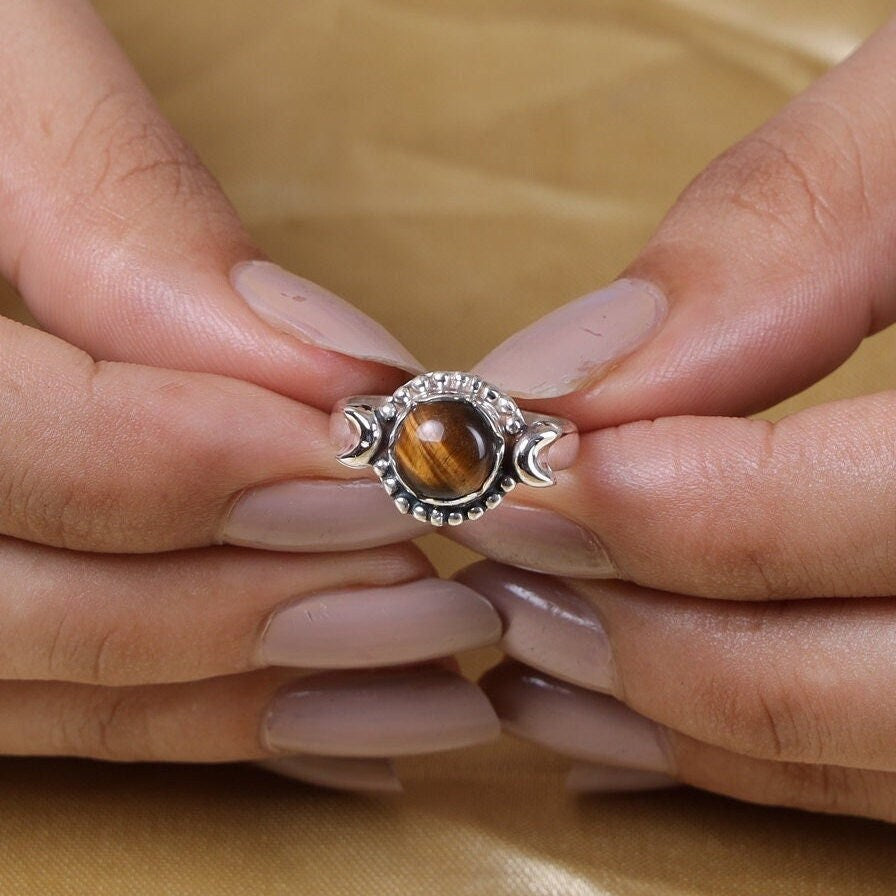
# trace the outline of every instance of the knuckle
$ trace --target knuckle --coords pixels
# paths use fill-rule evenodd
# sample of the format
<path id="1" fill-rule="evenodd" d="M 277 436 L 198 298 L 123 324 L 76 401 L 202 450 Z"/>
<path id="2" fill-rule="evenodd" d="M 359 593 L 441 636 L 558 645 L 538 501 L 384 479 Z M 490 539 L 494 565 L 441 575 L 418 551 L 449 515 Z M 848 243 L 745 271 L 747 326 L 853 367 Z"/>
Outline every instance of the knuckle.
<path id="1" fill-rule="evenodd" d="M 70 141 L 66 164 L 84 173 L 77 201 L 85 194 L 95 198 L 114 197 L 118 206 L 122 192 L 127 194 L 130 210 L 172 200 L 193 201 L 205 191 L 212 177 L 188 144 L 157 112 L 148 99 L 134 96 L 132 92 L 113 88 L 96 98 Z"/>
<path id="2" fill-rule="evenodd" d="M 767 762 L 753 766 L 748 789 L 743 796 L 753 802 L 767 805 L 792 807 L 815 812 L 864 816 L 892 822 L 896 819 L 896 790 L 889 775 L 875 771 L 831 765 L 794 762 L 775 763 Z"/>
<path id="3" fill-rule="evenodd" d="M 814 801 L 813 808 L 854 813 L 860 807 L 866 812 L 875 802 L 870 789 L 869 773 L 832 765 L 819 765 L 815 767 L 815 781 L 804 780 L 802 790 L 798 795 L 806 802 Z"/>
<path id="4" fill-rule="evenodd" d="M 139 704 L 126 689 L 104 689 L 102 700 L 97 702 L 92 715 L 91 734 L 97 757 L 107 759 L 125 759 L 138 758 L 135 750 L 136 744 L 141 742 L 141 720 L 145 720 L 145 716 L 140 710 Z"/>
<path id="5" fill-rule="evenodd" d="M 79 596 L 73 593 L 69 593 L 66 600 L 52 626 L 48 624 L 48 637 L 43 661 L 39 669 L 41 676 L 51 680 L 79 680 L 79 670 L 84 669 L 85 646 L 84 627 L 78 607 L 80 603 Z"/>
<path id="6" fill-rule="evenodd" d="M 750 135 L 717 157 L 690 187 L 696 197 L 750 216 L 761 231 L 804 241 L 807 229 L 826 245 L 836 246 L 843 238 L 843 221 L 867 217 L 869 210 L 869 193 L 863 166 L 860 144 L 853 131 L 849 117 L 831 105 L 815 114 L 801 114 L 795 119 L 778 119 Z"/>
<path id="7" fill-rule="evenodd" d="M 782 599 L 801 596 L 803 590 L 795 570 L 791 568 L 792 560 L 785 555 L 782 543 L 773 531 L 756 531 L 763 528 L 763 523 L 755 523 L 745 532 L 741 531 L 742 539 L 739 543 L 728 537 L 717 538 L 717 543 L 713 549 L 715 554 L 713 562 L 716 577 L 726 590 L 751 599 Z"/>
<path id="8" fill-rule="evenodd" d="M 821 763 L 829 759 L 839 740 L 834 734 L 830 709 L 820 700 L 808 696 L 807 689 L 794 689 L 792 685 L 782 689 L 782 695 L 777 704 L 772 706 L 773 711 L 777 709 L 776 718 L 778 722 L 775 741 L 779 746 L 779 754 L 800 762 Z"/>
<path id="9" fill-rule="evenodd" d="M 118 365 L 91 361 L 89 370 L 65 383 L 67 397 L 59 402 L 63 412 L 47 427 L 32 427 L 29 449 L 0 472 L 0 493 L 4 518 L 17 536 L 63 548 L 122 551 L 165 542 L 178 523 L 199 540 L 208 536 L 220 510 L 230 498 L 228 474 L 241 463 L 233 450 L 232 402 L 197 384 L 187 384 L 182 376 L 171 374 L 171 391 L 123 390 Z M 60 431 L 72 434 L 63 444 L 59 437 Z M 202 416 L 194 412 L 198 406 L 208 411 Z"/>
<path id="10" fill-rule="evenodd" d="M 854 793 L 854 787 L 844 768 L 823 764 L 815 765 L 796 763 L 790 763 L 788 767 L 790 783 L 792 787 L 791 798 L 800 804 L 832 809 L 842 805 L 844 799 Z"/>
<path id="11" fill-rule="evenodd" d="M 111 492 L 90 487 L 68 476 L 52 483 L 52 501 L 46 506 L 52 511 L 41 519 L 41 531 L 51 532 L 54 542 L 62 547 L 73 549 L 90 545 L 106 545 L 116 536 L 110 530 L 110 525 L 117 515 L 117 501 Z"/>
<path id="12" fill-rule="evenodd" d="M 786 767 L 786 802 L 794 806 L 814 811 L 877 816 L 888 813 L 892 816 L 894 811 L 893 794 L 880 793 L 880 773 L 832 765 L 788 763 Z"/>
<path id="13" fill-rule="evenodd" d="M 67 467 L 56 465 L 51 478 L 46 475 L 46 466 L 37 459 L 45 450 L 41 445 L 33 445 L 21 468 L 8 471 L 0 486 L 0 495 L 14 531 L 21 537 L 30 538 L 63 547 L 78 547 L 101 539 L 100 530 L 103 526 L 105 497 L 101 494 L 94 495 L 78 474 Z M 51 455 L 53 449 L 47 449 L 46 454 Z"/>
<path id="14" fill-rule="evenodd" d="M 765 756 L 774 760 L 785 760 L 799 754 L 804 755 L 808 745 L 807 728 L 802 722 L 802 710 L 798 701 L 788 688 L 782 686 L 776 681 L 772 686 L 763 680 L 756 686 L 753 694 L 747 698 L 748 707 L 745 715 L 750 730 L 751 748 L 762 752 Z"/>
<path id="15" fill-rule="evenodd" d="M 85 698 L 68 704 L 57 730 L 58 752 L 114 761 L 125 761 L 153 757 L 153 750 L 147 747 L 147 710 L 137 688 L 90 688 L 85 690 Z"/>
<path id="16" fill-rule="evenodd" d="M 716 729 L 716 738 L 720 744 L 744 755 L 781 762 L 818 763 L 824 760 L 831 739 L 826 714 L 811 697 L 796 670 L 780 671 L 773 667 L 753 669 L 753 674 L 744 676 L 743 669 L 732 670 L 728 678 L 710 684 L 709 704 Z"/>
<path id="17" fill-rule="evenodd" d="M 823 191 L 811 172 L 806 160 L 785 142 L 771 135 L 757 134 L 731 152 L 721 163 L 723 167 L 728 167 L 731 181 L 730 194 L 726 197 L 729 203 L 754 215 L 763 227 L 788 232 L 799 232 L 809 223 L 823 235 L 837 222 L 830 208 Z"/>
<path id="18" fill-rule="evenodd" d="M 837 769 L 829 766 L 795 762 L 757 762 L 751 768 L 747 792 L 752 801 L 767 805 L 789 806 L 807 809 L 819 810 L 831 807 L 831 798 L 840 799 L 843 782 L 836 773 Z"/>
<path id="19" fill-rule="evenodd" d="M 49 376 L 44 383 L 45 390 L 54 395 L 54 415 L 32 413 L 23 420 L 21 439 L 28 450 L 16 452 L 0 473 L 0 499 L 10 535 L 64 547 L 81 546 L 103 538 L 108 528 L 109 512 L 118 505 L 118 494 L 111 486 L 115 477 L 95 475 L 97 468 L 102 469 L 110 435 L 117 431 L 119 421 L 112 408 L 100 407 L 94 400 L 92 384 L 98 364 L 85 355 L 73 352 L 70 366 L 64 376 Z"/>
<path id="20" fill-rule="evenodd" d="M 131 634 L 116 626 L 106 627 L 85 625 L 83 621 L 79 620 L 72 623 L 63 622 L 57 630 L 49 654 L 49 669 L 51 677 L 97 685 L 114 685 L 134 681 L 144 669 L 140 653 Z M 74 634 L 69 634 L 67 629 L 76 628 Z"/>

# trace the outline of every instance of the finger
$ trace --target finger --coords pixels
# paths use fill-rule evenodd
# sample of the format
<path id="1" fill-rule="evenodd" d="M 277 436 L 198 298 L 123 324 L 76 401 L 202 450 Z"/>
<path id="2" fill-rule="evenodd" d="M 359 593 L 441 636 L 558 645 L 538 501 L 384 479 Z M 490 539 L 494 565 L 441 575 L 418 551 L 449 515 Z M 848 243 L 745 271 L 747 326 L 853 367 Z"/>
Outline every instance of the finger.
<path id="1" fill-rule="evenodd" d="M 737 753 L 762 759 L 896 771 L 896 700 L 896 675 L 892 660 L 896 635 L 891 598 L 858 601 L 830 600 L 765 603 L 722 602 L 672 595 L 617 583 L 564 581 L 485 563 L 468 570 L 459 578 L 491 601 L 505 621 L 504 648 L 508 654 L 559 679 L 613 695 L 639 713 L 678 732 Z"/>
<path id="2" fill-rule="evenodd" d="M 485 379 L 518 395 L 539 399 L 539 407 L 571 416 L 586 429 L 679 414 L 743 414 L 761 409 L 805 387 L 839 365 L 865 337 L 896 319 L 896 278 L 892 258 L 896 236 L 896 135 L 892 115 L 896 85 L 889 73 L 896 44 L 896 18 L 842 64 L 825 75 L 768 122 L 712 163 L 686 190 L 619 282 L 551 313 L 499 346 L 474 369 Z"/>
<path id="3" fill-rule="evenodd" d="M 889 392 L 807 409 L 774 424 L 759 420 L 678 417 L 630 424 L 585 435 L 575 466 L 561 474 L 554 489 L 530 490 L 521 504 L 451 533 L 460 541 L 498 560 L 550 572 L 581 577 L 619 577 L 665 591 L 719 598 L 757 599 L 825 596 L 888 595 L 896 593 L 896 463 L 892 449 L 896 432 L 896 393 Z"/>
<path id="4" fill-rule="evenodd" d="M 48 329 L 99 358 L 221 374 L 248 380 L 323 409 L 347 393 L 391 391 L 399 377 L 390 367 L 418 368 L 415 359 L 379 325 L 327 291 L 266 263 L 235 266 L 259 255 L 213 177 L 167 121 L 86 0 L 62 3 L 9 0 L 0 11 L 4 44 L 0 59 L 0 205 L 0 270 L 16 284 L 35 316 Z"/>
<path id="5" fill-rule="evenodd" d="M 266 666 L 324 669 L 385 666 L 430 660 L 494 642 L 500 637 L 500 620 L 485 599 L 461 585 L 436 578 L 421 552 L 409 546 L 344 554 L 294 555 L 236 549 L 211 549 L 142 556 L 81 554 L 0 538 L 0 568 L 4 583 L 0 596 L 0 679 L 64 680 L 106 685 L 169 683 L 239 673 Z"/>
<path id="6" fill-rule="evenodd" d="M 445 669 L 431 666 L 401 669 L 316 674 L 297 679 L 293 671 L 275 669 L 180 684 L 116 688 L 54 682 L 0 682 L 0 753 L 20 755 L 68 755 L 120 761 L 184 761 L 214 762 L 272 758 L 297 753 L 353 757 L 378 757 L 439 751 L 491 740 L 498 734 L 499 724 L 483 695 L 472 683 Z"/>
<path id="7" fill-rule="evenodd" d="M 488 672 L 481 683 L 509 733 L 588 763 L 603 765 L 598 780 L 579 766 L 574 768 L 569 785 L 577 790 L 590 789 L 595 784 L 610 790 L 617 778 L 633 787 L 631 773 L 636 773 L 645 787 L 651 788 L 676 781 L 751 802 L 839 814 L 849 814 L 896 821 L 896 773 L 825 765 L 773 761 L 744 756 L 697 740 L 652 722 L 613 698 L 560 681 L 516 663 L 505 663 Z M 622 770 L 618 777 L 608 773 L 607 766 Z"/>
<path id="8" fill-rule="evenodd" d="M 126 364 L 98 364 L 50 335 L 0 319 L 0 457 L 0 533 L 47 544 L 81 550 L 139 553 L 207 545 L 219 541 L 288 550 L 335 550 L 380 544 L 417 535 L 415 521 L 398 516 L 378 482 L 344 480 L 346 472 L 334 459 L 326 414 L 247 383 L 206 374 L 180 373 Z"/>
<path id="9" fill-rule="evenodd" d="M 302 755 L 258 761 L 258 766 L 279 776 L 321 787 L 344 790 L 383 793 L 401 792 L 403 788 L 391 760 L 380 758 L 351 758 Z"/>

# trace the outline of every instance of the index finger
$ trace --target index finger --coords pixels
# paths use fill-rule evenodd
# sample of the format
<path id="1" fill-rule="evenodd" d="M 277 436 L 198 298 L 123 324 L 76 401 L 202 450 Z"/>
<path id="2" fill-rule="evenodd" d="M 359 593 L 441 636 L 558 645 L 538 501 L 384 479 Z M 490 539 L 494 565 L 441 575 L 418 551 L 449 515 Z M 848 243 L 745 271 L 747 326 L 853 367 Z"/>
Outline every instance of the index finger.
<path id="1" fill-rule="evenodd" d="M 14 283 L 41 325 L 97 358 L 219 374 L 247 380 L 325 410 L 347 393 L 391 391 L 401 378 L 394 368 L 418 369 L 417 361 L 381 325 L 328 291 L 263 261 L 213 176 L 168 121 L 86 0 L 62 3 L 10 0 L 0 5 L 0 108 L 0 271 Z"/>

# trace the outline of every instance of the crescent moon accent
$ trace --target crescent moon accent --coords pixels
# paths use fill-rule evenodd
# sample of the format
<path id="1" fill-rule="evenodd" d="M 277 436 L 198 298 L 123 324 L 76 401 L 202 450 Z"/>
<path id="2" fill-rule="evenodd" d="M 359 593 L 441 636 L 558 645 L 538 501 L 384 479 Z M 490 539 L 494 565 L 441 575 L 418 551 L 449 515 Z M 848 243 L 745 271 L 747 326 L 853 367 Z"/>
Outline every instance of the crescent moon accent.
<path id="1" fill-rule="evenodd" d="M 368 465 L 379 448 L 383 433 L 375 408 L 371 405 L 351 404 L 342 407 L 342 413 L 354 432 L 356 439 L 355 444 L 338 456 L 338 460 L 348 467 L 364 467 Z"/>
<path id="2" fill-rule="evenodd" d="M 562 428 L 555 423 L 542 420 L 537 420 L 528 426 L 526 432 L 520 436 L 514 448 L 513 455 L 514 470 L 523 484 L 535 487 L 547 487 L 555 484 L 555 476 L 548 463 L 545 454 L 547 448 L 558 440 L 563 433 Z"/>
<path id="3" fill-rule="evenodd" d="M 503 503 L 504 497 L 519 484 L 545 488 L 555 483 L 555 473 L 573 465 L 580 441 L 574 422 L 538 412 L 521 410 L 512 397 L 474 374 L 460 371 L 434 371 L 420 374 L 397 388 L 391 395 L 360 395 L 346 398 L 334 405 L 330 417 L 330 434 L 339 462 L 353 468 L 368 468 L 376 475 L 398 512 L 436 527 L 455 526 L 478 519 Z"/>

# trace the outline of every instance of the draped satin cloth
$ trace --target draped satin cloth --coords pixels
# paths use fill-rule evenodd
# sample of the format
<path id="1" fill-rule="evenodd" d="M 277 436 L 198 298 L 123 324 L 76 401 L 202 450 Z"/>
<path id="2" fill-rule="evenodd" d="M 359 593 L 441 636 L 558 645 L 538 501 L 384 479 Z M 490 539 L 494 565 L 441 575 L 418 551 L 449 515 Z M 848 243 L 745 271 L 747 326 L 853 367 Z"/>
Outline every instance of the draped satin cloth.
<path id="1" fill-rule="evenodd" d="M 279 262 L 343 294 L 389 326 L 431 367 L 466 368 L 503 336 L 545 311 L 612 278 L 637 249 L 679 190 L 711 157 L 756 125 L 883 22 L 891 4 L 872 0 L 397 0 L 140 0 L 126 3 L 104 0 L 98 5 L 165 109 L 216 173 L 261 245 Z M 558 894 L 563 895 L 891 894 L 896 876 L 894 829 L 877 823 L 754 807 L 685 789 L 652 794 L 572 799 L 561 788 L 566 762 L 543 751 L 504 739 L 496 745 L 398 762 L 408 793 L 397 799 L 336 794 L 280 780 L 251 767 L 120 766 L 69 760 L 0 759 L 0 894 L 300 894 L 329 896 Z M 896 332 L 871 338 L 844 368 L 772 413 L 893 385 Z M 470 556 L 428 537 L 425 545 L 448 572 Z M 471 675 L 496 659 L 494 650 L 464 659 Z M 3 313 L 22 315 L 8 290 L 0 299 Z"/>

